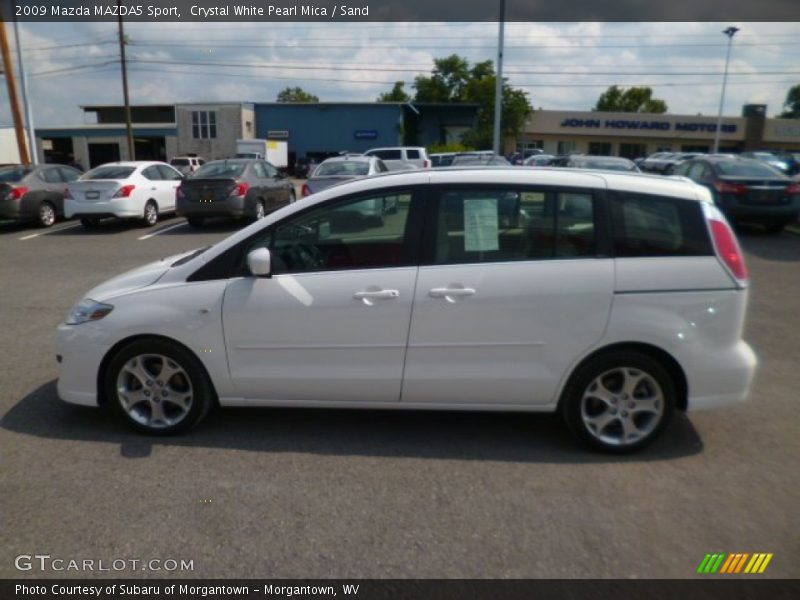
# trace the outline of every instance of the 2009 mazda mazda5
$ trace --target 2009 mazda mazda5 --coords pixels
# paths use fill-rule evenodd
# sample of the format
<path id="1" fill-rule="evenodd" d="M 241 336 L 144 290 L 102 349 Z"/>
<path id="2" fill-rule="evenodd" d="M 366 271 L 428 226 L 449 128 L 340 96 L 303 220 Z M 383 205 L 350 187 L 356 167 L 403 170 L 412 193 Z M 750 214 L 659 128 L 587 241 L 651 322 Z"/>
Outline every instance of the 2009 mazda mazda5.
<path id="1" fill-rule="evenodd" d="M 560 412 L 573 433 L 595 448 L 622 453 L 644 447 L 664 430 L 674 410 L 716 408 L 745 398 L 757 361 L 742 337 L 749 277 L 735 235 L 705 189 L 687 180 L 606 172 L 493 168 L 406 172 L 372 177 L 336 186 L 279 210 L 214 245 L 135 269 L 89 291 L 58 328 L 59 395 L 70 403 L 107 406 L 134 427 L 153 434 L 174 433 L 197 425 L 213 406 L 279 406 Z"/>

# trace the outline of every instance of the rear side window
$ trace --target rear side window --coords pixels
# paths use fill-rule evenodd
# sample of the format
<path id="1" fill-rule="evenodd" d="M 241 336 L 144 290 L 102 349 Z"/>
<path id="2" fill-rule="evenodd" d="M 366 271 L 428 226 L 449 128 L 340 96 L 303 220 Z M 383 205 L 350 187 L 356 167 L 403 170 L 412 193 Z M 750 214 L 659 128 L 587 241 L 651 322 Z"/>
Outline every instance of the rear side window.
<path id="1" fill-rule="evenodd" d="M 406 151 L 407 157 L 409 160 L 414 159 L 419 159 L 420 155 L 419 150 L 415 149 L 409 149 Z"/>
<path id="2" fill-rule="evenodd" d="M 586 258 L 595 256 L 594 204 L 591 192 L 519 189 L 489 189 L 480 191 L 468 190 L 443 191 L 439 199 L 435 257 L 435 264 L 452 264 L 519 261 L 559 258 Z"/>
<path id="3" fill-rule="evenodd" d="M 615 256 L 620 257 L 678 256 L 696 256 L 713 254 L 708 232 L 700 203 L 695 201 L 645 194 L 621 192 L 611 192 L 610 197 L 610 205 L 612 218 Z"/>
<path id="4" fill-rule="evenodd" d="M 369 155 L 376 156 L 381 159 L 386 160 L 402 160 L 402 154 L 400 149 L 393 150 L 379 150 L 366 153 Z"/>

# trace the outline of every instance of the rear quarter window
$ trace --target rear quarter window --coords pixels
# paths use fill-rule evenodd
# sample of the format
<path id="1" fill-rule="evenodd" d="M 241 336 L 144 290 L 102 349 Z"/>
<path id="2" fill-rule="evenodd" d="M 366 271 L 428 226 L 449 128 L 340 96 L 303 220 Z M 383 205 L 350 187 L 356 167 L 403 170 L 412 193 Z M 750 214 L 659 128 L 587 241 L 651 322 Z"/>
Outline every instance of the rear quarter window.
<path id="1" fill-rule="evenodd" d="M 713 251 L 700 202 L 662 196 L 625 192 L 610 192 L 610 198 L 614 251 L 616 257 L 683 256 L 699 256 L 712 255 Z"/>

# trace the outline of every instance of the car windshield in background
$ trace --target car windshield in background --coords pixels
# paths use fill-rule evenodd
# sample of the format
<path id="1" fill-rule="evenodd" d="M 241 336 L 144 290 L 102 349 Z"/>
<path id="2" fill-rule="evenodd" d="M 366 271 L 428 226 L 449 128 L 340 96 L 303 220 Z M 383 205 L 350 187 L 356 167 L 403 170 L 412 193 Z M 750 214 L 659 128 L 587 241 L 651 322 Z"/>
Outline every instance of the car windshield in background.
<path id="1" fill-rule="evenodd" d="M 118 166 L 101 166 L 90 171 L 83 175 L 80 179 L 85 180 L 93 180 L 116 179 L 116 180 L 127 179 L 134 171 L 136 167 Z"/>
<path id="2" fill-rule="evenodd" d="M 189 166 L 190 163 L 188 159 L 174 159 L 169 163 L 173 166 Z"/>
<path id="3" fill-rule="evenodd" d="M 16 167 L 10 168 L 0 168 L 0 182 L 15 182 L 19 181 L 32 171 L 31 169 Z"/>
<path id="4" fill-rule="evenodd" d="M 716 167 L 720 175 L 747 177 L 773 178 L 777 177 L 782 178 L 786 177 L 782 173 L 766 164 L 756 161 L 743 161 L 718 162 Z"/>
<path id="5" fill-rule="evenodd" d="M 340 162 L 333 162 L 320 165 L 315 172 L 313 177 L 339 176 L 364 176 L 369 174 L 369 163 L 361 161 L 342 161 Z"/>
<path id="6" fill-rule="evenodd" d="M 596 160 L 590 160 L 576 161 L 575 166 L 580 168 L 593 169 L 624 171 L 635 171 L 636 167 L 632 162 L 612 160 L 594 159 Z"/>
<path id="7" fill-rule="evenodd" d="M 245 167 L 245 163 L 237 162 L 216 162 L 208 163 L 201 167 L 194 173 L 193 178 L 237 178 L 241 176 Z"/>

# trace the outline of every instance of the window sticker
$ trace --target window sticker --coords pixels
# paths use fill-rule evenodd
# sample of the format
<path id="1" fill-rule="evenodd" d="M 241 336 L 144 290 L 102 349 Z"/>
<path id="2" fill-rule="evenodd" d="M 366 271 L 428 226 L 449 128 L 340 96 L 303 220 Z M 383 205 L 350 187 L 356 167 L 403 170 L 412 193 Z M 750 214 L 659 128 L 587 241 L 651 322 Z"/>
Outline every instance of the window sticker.
<path id="1" fill-rule="evenodd" d="M 464 199 L 464 236 L 465 252 L 483 252 L 499 250 L 498 213 L 498 203 L 497 198 L 488 198 L 484 199 Z"/>

